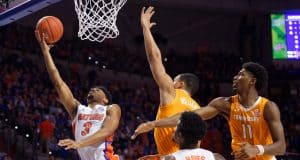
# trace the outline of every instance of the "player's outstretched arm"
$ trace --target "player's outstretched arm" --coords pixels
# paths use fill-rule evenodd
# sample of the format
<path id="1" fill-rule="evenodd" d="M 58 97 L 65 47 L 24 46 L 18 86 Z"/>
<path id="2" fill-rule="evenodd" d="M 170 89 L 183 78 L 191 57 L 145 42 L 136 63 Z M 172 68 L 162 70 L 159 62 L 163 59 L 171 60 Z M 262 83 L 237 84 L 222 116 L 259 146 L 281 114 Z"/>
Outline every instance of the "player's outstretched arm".
<path id="1" fill-rule="evenodd" d="M 151 18 L 155 12 L 154 7 L 150 7 L 146 9 L 147 8 L 143 7 L 141 13 L 141 24 L 143 31 L 145 48 L 148 61 L 149 62 L 151 71 L 154 79 L 158 85 L 160 90 L 164 93 L 166 93 L 171 95 L 175 97 L 175 91 L 173 87 L 173 81 L 169 75 L 166 72 L 162 62 L 161 53 L 154 39 L 150 30 L 157 23 L 151 22 Z M 161 97 L 161 102 L 164 106 L 164 102 L 166 99 L 166 97 Z M 167 102 L 165 103 L 168 103 L 168 99 Z"/>
<path id="2" fill-rule="evenodd" d="M 60 101 L 65 107 L 72 119 L 76 116 L 77 108 L 77 107 L 79 104 L 79 102 L 74 98 L 72 93 L 69 88 L 66 84 L 62 79 L 54 63 L 50 53 L 50 48 L 52 47 L 51 45 L 47 45 L 45 41 L 45 34 L 40 35 L 37 30 L 35 33 L 36 38 L 38 41 L 42 50 L 44 58 L 46 65 L 47 70 L 49 74 L 51 80 L 55 88 L 58 93 L 60 100 Z"/>
<path id="3" fill-rule="evenodd" d="M 286 146 L 284 132 L 282 124 L 280 118 L 280 112 L 277 105 L 274 102 L 270 101 L 266 104 L 264 112 L 264 116 L 267 122 L 272 136 L 273 142 L 272 144 L 263 146 L 264 148 L 264 154 L 271 155 L 282 155 L 284 154 L 286 150 Z"/>
<path id="4" fill-rule="evenodd" d="M 170 117 L 158 120 L 146 122 L 139 125 L 132 136 L 131 139 L 134 139 L 140 134 L 148 132 L 152 130 L 156 127 L 156 128 L 161 127 L 174 127 L 177 125 L 178 121 L 179 120 L 182 113 L 178 113 Z M 217 98 L 213 100 L 205 107 L 200 108 L 193 111 L 203 118 L 205 120 L 210 119 L 214 117 L 224 110 L 221 108 L 225 108 L 222 106 L 226 106 L 225 102 L 225 98 L 221 97 L 222 98 Z"/>
<path id="5" fill-rule="evenodd" d="M 170 117 L 158 120 L 142 123 L 138 126 L 134 132 L 134 133 L 131 137 L 131 139 L 135 139 L 140 134 L 148 132 L 152 130 L 156 127 L 175 127 L 181 115 L 181 113 L 179 113 L 175 115 Z"/>

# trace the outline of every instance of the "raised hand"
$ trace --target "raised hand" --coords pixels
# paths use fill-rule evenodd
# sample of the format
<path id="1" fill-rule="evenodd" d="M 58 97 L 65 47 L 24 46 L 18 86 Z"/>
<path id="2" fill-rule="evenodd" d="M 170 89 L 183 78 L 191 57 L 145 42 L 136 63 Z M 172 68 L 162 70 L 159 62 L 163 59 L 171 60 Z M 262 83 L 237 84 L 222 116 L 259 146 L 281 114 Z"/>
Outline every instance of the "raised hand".
<path id="1" fill-rule="evenodd" d="M 49 52 L 49 50 L 54 46 L 52 45 L 48 45 L 45 40 L 46 39 L 48 35 L 44 33 L 40 34 L 38 30 L 35 30 L 35 36 L 40 45 L 41 48 L 44 54 L 44 52 Z"/>
<path id="2" fill-rule="evenodd" d="M 138 135 L 143 133 L 148 132 L 154 129 L 155 125 L 154 122 L 150 121 L 151 122 L 146 122 L 139 125 L 132 136 L 131 135 L 131 139 L 135 139 Z"/>
<path id="3" fill-rule="evenodd" d="M 141 24 L 144 29 L 151 29 L 152 25 L 153 26 L 157 24 L 155 22 L 151 22 L 151 18 L 155 12 L 154 9 L 155 8 L 151 6 L 146 9 L 145 7 L 142 8 L 140 20 L 141 20 Z"/>

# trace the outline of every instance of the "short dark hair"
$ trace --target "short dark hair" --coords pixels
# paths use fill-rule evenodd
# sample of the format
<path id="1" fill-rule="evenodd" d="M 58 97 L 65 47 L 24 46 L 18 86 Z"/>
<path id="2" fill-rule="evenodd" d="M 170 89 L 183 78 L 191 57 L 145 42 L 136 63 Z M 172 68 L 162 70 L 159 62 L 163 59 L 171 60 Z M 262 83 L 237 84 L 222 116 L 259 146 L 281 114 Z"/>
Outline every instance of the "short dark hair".
<path id="1" fill-rule="evenodd" d="M 265 67 L 257 63 L 251 62 L 246 62 L 248 63 L 244 63 L 242 67 L 247 71 L 253 74 L 253 75 L 256 79 L 255 87 L 257 91 L 260 91 L 266 88 L 268 83 L 268 73 Z"/>
<path id="2" fill-rule="evenodd" d="M 207 127 L 206 122 L 202 120 L 202 119 L 200 116 L 193 112 L 187 111 L 189 112 L 184 112 L 182 113 L 180 118 L 180 122 L 177 126 L 177 132 L 181 134 L 185 144 L 195 144 L 204 137 Z"/>
<path id="3" fill-rule="evenodd" d="M 189 91 L 192 96 L 194 94 L 198 91 L 199 87 L 199 81 L 198 77 L 194 74 L 190 73 L 181 73 L 183 74 L 179 74 L 179 80 L 184 82 L 185 83 L 185 87 L 187 91 Z"/>
<path id="4" fill-rule="evenodd" d="M 110 92 L 105 88 L 107 87 L 101 86 L 94 86 L 91 88 L 96 88 L 101 89 L 104 93 L 108 101 L 109 102 L 105 105 L 109 105 L 112 104 L 112 96 Z"/>

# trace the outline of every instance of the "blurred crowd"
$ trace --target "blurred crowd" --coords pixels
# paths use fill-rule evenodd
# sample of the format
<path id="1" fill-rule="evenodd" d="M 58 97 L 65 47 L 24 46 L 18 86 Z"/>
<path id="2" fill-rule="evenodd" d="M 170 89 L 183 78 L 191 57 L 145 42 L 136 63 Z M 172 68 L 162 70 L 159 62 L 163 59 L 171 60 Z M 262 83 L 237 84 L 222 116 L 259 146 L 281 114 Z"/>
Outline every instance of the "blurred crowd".
<path id="1" fill-rule="evenodd" d="M 0 158 L 5 156 L 17 159 L 33 159 L 39 151 L 53 159 L 57 158 L 74 160 L 79 159 L 75 151 L 67 151 L 57 146 L 58 139 L 73 138 L 71 131 L 71 120 L 62 105 L 58 102 L 56 93 L 51 83 L 42 61 L 33 61 L 25 56 L 29 55 L 41 58 L 40 49 L 34 38 L 34 32 L 30 29 L 25 29 L 18 26 L 10 26 L 0 31 L 0 57 L 0 142 Z M 137 140 L 131 141 L 130 137 L 138 124 L 147 120 L 155 120 L 159 98 L 157 87 L 144 85 L 142 82 L 139 87 L 134 88 L 121 81 L 108 81 L 104 79 L 97 79 L 97 72 L 91 71 L 88 77 L 83 77 L 79 72 L 79 68 L 90 66 L 104 69 L 108 68 L 117 72 L 124 72 L 151 77 L 145 54 L 142 49 L 137 49 L 140 53 L 133 53 L 124 46 L 114 44 L 107 40 L 100 45 L 96 43 L 83 42 L 76 40 L 63 41 L 53 48 L 52 55 L 57 59 L 63 60 L 68 66 L 57 65 L 61 74 L 71 89 L 75 97 L 82 103 L 86 103 L 85 98 L 90 87 L 96 84 L 105 85 L 113 95 L 113 101 L 121 106 L 122 112 L 122 119 L 114 140 L 115 152 L 125 160 L 134 160 L 143 155 L 156 153 L 155 145 L 152 133 L 141 135 Z M 163 57 L 167 72 L 172 76 L 182 72 L 194 72 L 201 80 L 200 89 L 194 98 L 203 106 L 213 98 L 220 96 L 220 89 L 219 83 L 230 83 L 234 74 L 239 70 L 243 61 L 240 57 L 232 53 L 222 53 L 196 52 L 188 56 L 181 56 L 174 50 L 170 50 Z M 287 144 L 287 156 L 300 156 L 300 96 L 299 83 L 295 90 L 291 88 L 290 80 L 300 77 L 299 69 L 292 66 L 281 67 L 274 65 L 268 67 L 270 74 L 269 98 L 276 102 L 280 108 L 282 121 L 284 126 Z M 230 160 L 230 145 L 231 139 L 227 124 L 221 116 L 209 121 L 208 133 L 204 139 L 203 147 L 222 154 Z M 143 48 L 140 45 L 135 48 Z"/>

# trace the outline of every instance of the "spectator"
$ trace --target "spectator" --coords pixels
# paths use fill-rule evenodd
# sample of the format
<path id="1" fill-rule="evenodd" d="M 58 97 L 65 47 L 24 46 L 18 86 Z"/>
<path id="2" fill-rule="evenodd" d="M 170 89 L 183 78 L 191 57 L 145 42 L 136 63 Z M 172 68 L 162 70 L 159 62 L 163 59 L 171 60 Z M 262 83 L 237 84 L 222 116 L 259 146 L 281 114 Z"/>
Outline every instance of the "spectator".
<path id="1" fill-rule="evenodd" d="M 52 137 L 53 137 L 54 129 L 55 126 L 54 123 L 49 120 L 49 116 L 45 114 L 44 119 L 39 126 L 40 134 L 40 143 L 42 148 L 42 152 L 48 154 L 50 150 L 49 151 L 49 147 L 48 144 Z"/>

